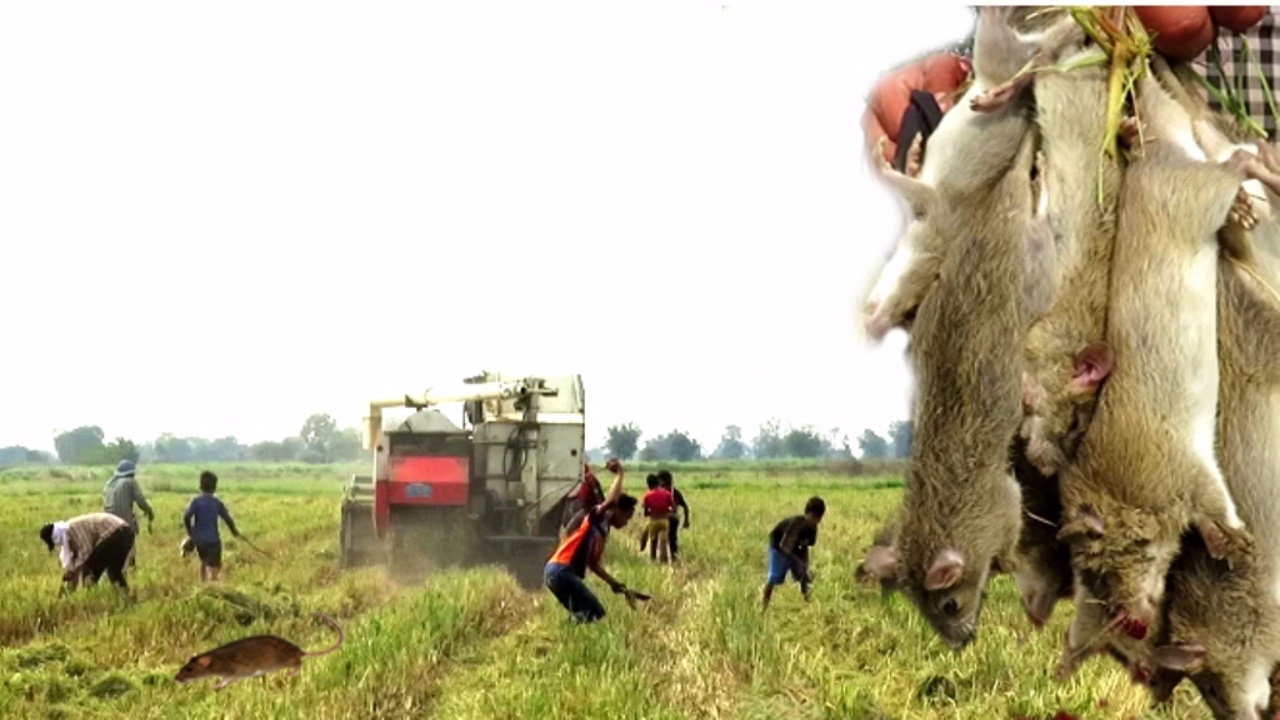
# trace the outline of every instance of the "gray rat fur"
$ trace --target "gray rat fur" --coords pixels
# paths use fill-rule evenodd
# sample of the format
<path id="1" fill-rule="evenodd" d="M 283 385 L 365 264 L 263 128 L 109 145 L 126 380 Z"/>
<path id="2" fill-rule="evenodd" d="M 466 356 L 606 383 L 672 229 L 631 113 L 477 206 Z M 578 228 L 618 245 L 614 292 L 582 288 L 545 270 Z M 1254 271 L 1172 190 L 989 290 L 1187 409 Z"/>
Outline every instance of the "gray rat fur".
<path id="1" fill-rule="evenodd" d="M 943 185 L 956 185 L 960 189 L 991 184 L 992 173 L 1003 170 L 1003 165 L 986 148 L 1016 146 L 1024 130 L 1029 107 L 1021 95 L 995 110 L 981 111 L 972 108 L 972 101 L 988 89 L 1011 79 L 1044 45 L 1057 45 L 1076 23 L 1066 16 L 1044 31 L 1021 35 L 1012 24 L 1020 15 L 1011 7 L 985 7 L 979 8 L 973 55 L 973 83 L 953 108 L 946 113 L 925 147 L 915 145 L 907 173 L 901 173 L 882 162 L 882 176 L 903 200 L 909 218 L 904 233 L 870 290 L 864 308 L 864 330 L 872 340 L 878 340 L 895 327 L 908 327 L 921 301 L 934 286 L 946 247 L 954 234 L 937 220 L 948 215 L 938 206 Z"/>
<path id="2" fill-rule="evenodd" d="M 917 381 L 913 413 L 914 438 L 908 462 L 897 553 L 891 560 L 900 587 L 948 646 L 959 649 L 975 638 L 984 594 L 994 561 L 1011 570 L 1016 565 L 1015 548 L 1022 527 L 1020 490 L 1010 473 L 1008 449 L 1020 418 L 1019 362 L 1026 321 L 1021 304 L 1028 246 L 1036 234 L 1031 176 L 1036 154 L 1036 134 L 1027 122 L 1019 142 L 1011 147 L 989 146 L 987 163 L 1004 160 L 1005 171 L 991 185 L 970 184 L 953 190 L 939 206 L 938 225 L 951 228 L 955 235 L 942 264 L 936 285 L 920 305 L 907 350 Z"/>
<path id="3" fill-rule="evenodd" d="M 1163 600 L 1165 577 L 1185 529 L 1196 527 L 1216 557 L 1225 556 L 1242 526 L 1213 453 L 1218 377 L 1216 326 L 1217 232 L 1225 223 L 1248 169 L 1239 155 L 1223 165 L 1206 162 L 1192 135 L 1190 116 L 1149 73 L 1138 82 L 1138 115 L 1149 124 L 1148 141 L 1127 168 L 1123 185 L 1111 277 L 1107 337 L 1115 353 L 1115 368 L 1101 391 L 1096 414 L 1074 461 L 1062 473 L 1064 520 L 1061 536 L 1070 542 L 1076 578 L 1086 592 L 1080 601 L 1101 602 L 1111 616 L 1126 616 L 1145 626 L 1152 624 Z"/>
<path id="4" fill-rule="evenodd" d="M 1105 139 L 1108 96 L 1107 70 L 1093 65 L 1068 71 L 1044 70 L 1035 81 L 1034 94 L 1047 163 L 1048 215 L 1056 246 L 1051 305 L 1030 327 L 1025 347 L 1024 410 L 1026 414 L 1020 434 L 1027 442 L 1027 459 L 1044 475 L 1055 475 L 1072 456 L 1090 422 L 1102 380 L 1111 369 L 1113 357 L 1105 341 L 1110 272 L 1117 211 L 1123 172 L 1117 162 L 1099 155 Z M 1098 49 L 1079 42 L 1065 48 L 1057 60 L 1068 63 Z"/>

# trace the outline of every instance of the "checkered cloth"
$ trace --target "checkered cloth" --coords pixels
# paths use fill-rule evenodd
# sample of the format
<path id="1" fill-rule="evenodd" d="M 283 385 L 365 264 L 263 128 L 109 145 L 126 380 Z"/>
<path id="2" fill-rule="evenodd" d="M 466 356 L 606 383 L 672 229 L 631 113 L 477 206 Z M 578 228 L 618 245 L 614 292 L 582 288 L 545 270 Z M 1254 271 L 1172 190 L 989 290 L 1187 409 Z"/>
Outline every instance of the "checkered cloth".
<path id="1" fill-rule="evenodd" d="M 1256 25 L 1241 35 L 1227 29 L 1220 29 L 1217 39 L 1219 57 L 1227 79 L 1225 84 L 1207 50 L 1190 63 L 1215 88 L 1239 83 L 1242 88 L 1242 95 L 1250 116 L 1265 129 L 1271 142 L 1276 139 L 1278 120 L 1266 100 L 1261 83 L 1258 79 L 1260 67 L 1280 107 L 1280 6 L 1270 6 L 1268 14 Z M 967 38 L 939 49 L 972 59 L 972 31 Z M 1211 93 L 1207 93 L 1207 99 L 1214 110 L 1222 110 L 1221 106 Z M 1240 54 L 1247 42 L 1248 53 L 1242 59 Z"/>
<path id="2" fill-rule="evenodd" d="M 1280 88 L 1280 24 L 1280 7 L 1271 6 L 1268 13 L 1259 23 L 1242 35 L 1221 28 L 1217 41 L 1220 60 L 1226 76 L 1225 83 L 1207 51 L 1192 61 L 1192 65 L 1215 88 L 1239 84 L 1243 90 L 1241 94 L 1250 116 L 1264 127 L 1270 140 L 1275 141 L 1277 130 L 1277 120 L 1265 98 L 1262 84 L 1258 79 L 1260 68 L 1274 96 Z M 1222 109 L 1211 93 L 1208 98 L 1211 106 L 1216 110 Z M 1248 53 L 1241 57 L 1246 44 Z"/>

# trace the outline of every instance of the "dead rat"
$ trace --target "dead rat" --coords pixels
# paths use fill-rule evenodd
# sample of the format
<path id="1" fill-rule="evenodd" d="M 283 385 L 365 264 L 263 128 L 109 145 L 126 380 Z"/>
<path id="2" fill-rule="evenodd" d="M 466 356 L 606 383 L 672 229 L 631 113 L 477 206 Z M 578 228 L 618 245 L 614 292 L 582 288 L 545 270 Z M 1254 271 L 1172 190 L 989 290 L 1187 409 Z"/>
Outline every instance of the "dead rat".
<path id="1" fill-rule="evenodd" d="M 1216 455 L 1243 522 L 1255 531 L 1240 533 L 1257 541 L 1240 545 L 1234 565 L 1212 558 L 1197 532 L 1184 533 L 1181 552 L 1169 569 L 1163 621 L 1151 631 L 1160 638 L 1144 644 L 1111 635 L 1108 652 L 1148 685 L 1156 702 L 1166 702 L 1176 687 L 1188 674 L 1217 718 L 1255 717 L 1269 704 L 1274 680 L 1268 679 L 1280 661 L 1280 533 L 1273 520 L 1280 514 L 1280 320 L 1280 310 L 1274 297 L 1254 285 L 1255 278 L 1225 257 L 1219 261 L 1218 299 L 1219 397 Z M 1256 257 L 1262 264 L 1260 276 L 1273 283 L 1280 279 L 1277 247 L 1262 247 Z M 1106 623 L 1094 607 L 1083 609 L 1096 615 L 1078 624 L 1098 628 Z M 1068 647 L 1082 645 L 1078 638 L 1070 638 Z"/>
<path id="2" fill-rule="evenodd" d="M 1112 248 L 1116 230 L 1116 214 L 1123 172 L 1116 162 L 1098 157 L 1106 135 L 1105 119 L 1108 96 L 1107 70 L 1096 66 L 1064 71 L 1045 69 L 1035 81 L 1034 94 L 1046 159 L 1048 219 L 1056 245 L 1051 299 L 1048 309 L 1029 328 L 1024 353 L 1024 419 L 1020 434 L 1026 441 L 1026 458 L 1044 475 L 1055 475 L 1072 456 L 1092 417 L 1101 383 L 1114 361 L 1105 339 Z M 1057 60 L 1067 65 L 1098 50 L 1078 42 L 1065 49 Z"/>
<path id="3" fill-rule="evenodd" d="M 1219 260 L 1218 319 L 1219 395 L 1217 449 L 1220 467 L 1241 516 L 1257 543 L 1241 550 L 1233 566 L 1212 558 L 1198 538 L 1191 537 L 1170 570 L 1167 607 L 1168 635 L 1152 652 L 1156 673 L 1151 692 L 1157 701 L 1166 701 L 1180 680 L 1189 676 L 1216 718 L 1260 718 L 1259 712 L 1275 713 L 1272 676 L 1280 662 L 1280 529 L 1274 521 L 1280 514 L 1280 308 L 1275 297 L 1257 285 L 1259 279 L 1274 286 L 1280 279 L 1280 257 L 1274 246 L 1260 246 L 1250 263 L 1257 273 L 1252 275 L 1227 258 Z"/>
<path id="4" fill-rule="evenodd" d="M 219 691 L 234 681 L 263 675 L 285 669 L 290 669 L 289 676 L 296 676 L 301 668 L 302 658 L 328 654 L 338 649 L 344 643 L 344 633 L 339 624 L 327 615 L 315 611 L 316 616 L 326 621 L 338 634 L 337 642 L 327 649 L 313 652 L 306 652 L 288 640 L 272 635 L 253 636 L 237 640 L 191 658 L 177 673 L 175 680 L 181 684 L 216 676 L 221 680 L 213 688 Z"/>
<path id="5" fill-rule="evenodd" d="M 1057 536 L 1061 507 L 1056 476 L 1046 477 L 1027 462 L 1020 442 L 1015 442 L 1012 452 L 1014 475 L 1020 488 L 1023 519 L 1014 554 L 1016 559 L 1009 571 L 1019 591 L 1024 610 L 1033 626 L 1039 629 L 1047 623 L 1058 600 L 1072 596 L 1072 576 L 1068 548 Z M 900 520 L 895 513 L 877 532 L 863 563 L 858 566 L 854 577 L 860 582 L 879 581 L 883 596 L 897 590 L 897 537 Z M 997 556 L 993 561 L 993 573 L 1003 569 Z"/>
<path id="6" fill-rule="evenodd" d="M 1016 147 L 1026 127 L 1027 102 L 1007 102 L 998 109 L 981 111 L 972 107 L 972 101 L 988 89 L 1009 80 L 1044 46 L 1057 44 L 1078 28 L 1068 15 L 1044 31 L 1023 35 L 1011 25 L 1013 7 L 980 7 L 975 29 L 973 59 L 973 83 L 954 107 L 946 113 L 925 148 L 918 137 L 912 148 L 906 172 L 899 172 L 882 161 L 882 176 L 902 199 L 909 218 L 903 235 L 871 288 L 864 308 L 864 329 L 869 338 L 877 342 L 893 327 L 905 327 L 936 279 L 945 247 L 954 235 L 938 218 L 946 215 L 941 206 L 951 184 L 962 194 L 995 182 L 1007 167 L 999 152 L 993 156 L 987 149 Z"/>
<path id="7" fill-rule="evenodd" d="M 1185 528 L 1197 528 L 1215 558 L 1227 555 L 1232 534 L 1243 527 L 1214 455 L 1218 383 L 1216 300 L 1218 230 L 1225 224 L 1241 183 L 1251 172 L 1249 153 L 1236 153 L 1226 164 L 1209 163 L 1195 142 L 1188 114 L 1148 72 L 1138 83 L 1138 115 L 1148 124 L 1147 141 L 1127 168 L 1121 198 L 1111 275 L 1107 336 L 1116 364 L 1107 378 L 1089 431 L 1083 436 L 1076 460 L 1061 473 L 1064 519 L 1060 537 L 1070 542 L 1073 568 L 1090 601 L 1098 601 L 1132 633 L 1141 638 L 1163 599 L 1165 577 Z"/>
<path id="8" fill-rule="evenodd" d="M 948 246 L 936 285 L 919 306 L 906 352 L 917 380 L 913 409 L 914 438 L 907 466 L 897 553 L 877 560 L 876 575 L 884 576 L 891 566 L 902 589 L 949 647 L 962 648 L 975 637 L 984 594 L 994 560 L 1011 571 L 1016 564 L 1015 548 L 1022 525 L 1020 490 L 1010 472 L 1008 450 L 1020 419 L 1020 356 L 1025 324 L 1021 303 L 1028 244 L 1035 225 L 1032 170 L 1036 154 L 1036 135 L 1029 125 L 999 183 L 955 194 L 939 205 L 938 225 L 952 229 L 956 239 Z M 988 154 L 995 157 L 1002 148 L 988 148 Z"/>

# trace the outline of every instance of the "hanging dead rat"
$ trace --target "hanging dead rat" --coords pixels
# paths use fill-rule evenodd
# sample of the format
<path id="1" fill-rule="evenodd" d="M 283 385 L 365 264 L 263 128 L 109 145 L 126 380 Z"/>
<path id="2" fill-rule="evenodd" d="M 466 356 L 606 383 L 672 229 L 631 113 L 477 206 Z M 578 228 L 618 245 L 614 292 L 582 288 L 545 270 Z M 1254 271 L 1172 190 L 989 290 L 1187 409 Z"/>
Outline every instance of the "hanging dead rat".
<path id="1" fill-rule="evenodd" d="M 221 678 L 213 689 L 221 690 L 234 681 L 250 678 L 286 669 L 290 669 L 289 676 L 296 676 L 301 669 L 302 658 L 323 655 L 336 651 L 344 643 L 344 633 L 339 624 L 327 615 L 315 611 L 316 616 L 327 622 L 338 634 L 337 642 L 327 649 L 313 652 L 306 652 L 292 642 L 273 635 L 260 635 L 240 639 L 193 657 L 177 673 L 175 680 L 181 684 L 213 677 Z"/>
<path id="2" fill-rule="evenodd" d="M 1037 138 L 1029 123 L 1016 147 L 987 147 L 988 163 L 1003 157 L 1008 167 L 997 182 L 952 195 L 939 205 L 940 216 L 930 219 L 956 234 L 947 249 L 936 286 L 922 301 L 913 325 L 907 352 L 917 380 L 913 411 L 914 436 L 905 476 L 906 484 L 901 513 L 902 522 L 896 552 L 873 559 L 878 577 L 893 572 L 901 589 L 920 610 L 933 629 L 951 648 L 959 649 L 973 640 L 993 562 L 1011 571 L 1016 565 L 1015 549 L 1022 523 L 1020 490 L 1010 473 L 1008 448 L 1020 420 L 1020 356 L 1025 327 L 1021 291 L 1027 269 L 1026 256 L 1036 220 L 1033 174 Z"/>
<path id="3" fill-rule="evenodd" d="M 973 100 L 988 89 L 1013 77 L 1042 47 L 1059 45 L 1079 29 L 1069 15 L 1042 31 L 1023 35 L 1012 26 L 1014 7 L 980 7 L 974 34 L 973 82 L 956 106 L 946 113 L 925 147 L 913 145 L 906 172 L 900 172 L 882 162 L 882 176 L 902 199 L 909 218 L 903 235 L 871 288 L 864 306 L 864 330 L 869 338 L 877 342 L 893 327 L 905 327 L 936 279 L 946 245 L 954 238 L 951 228 L 937 220 L 945 214 L 941 205 L 949 194 L 969 192 L 972 188 L 992 185 L 1007 167 L 1001 152 L 991 153 L 988 149 L 1016 147 L 1027 125 L 1028 102 L 1008 101 L 996 109 L 979 110 L 973 107 Z"/>
<path id="4" fill-rule="evenodd" d="M 1127 168 L 1123 184 L 1111 274 L 1107 337 L 1116 361 L 1102 388 L 1094 419 L 1073 462 L 1061 473 L 1064 520 L 1060 536 L 1070 543 L 1074 573 L 1086 592 L 1080 600 L 1099 603 L 1134 636 L 1142 638 L 1163 600 L 1166 574 L 1185 528 L 1197 528 L 1215 558 L 1227 556 L 1233 535 L 1243 527 L 1214 455 L 1218 384 L 1216 301 L 1218 231 L 1227 221 L 1242 181 L 1252 175 L 1253 156 L 1240 151 L 1224 164 L 1208 162 L 1193 138 L 1190 116 L 1148 71 L 1137 86 L 1138 115 L 1148 126 L 1147 141 Z"/>
<path id="5" fill-rule="evenodd" d="M 1046 312 L 1029 328 L 1024 353 L 1024 419 L 1020 434 L 1026 441 L 1026 457 L 1043 475 L 1055 475 L 1073 454 L 1092 417 L 1100 385 L 1113 360 L 1105 339 L 1112 248 L 1116 230 L 1116 214 L 1123 173 L 1117 161 L 1098 157 L 1105 140 L 1108 97 L 1108 72 L 1100 66 L 1083 66 L 1066 72 L 1048 68 L 1035 79 L 1034 92 L 1038 122 L 1044 141 L 1049 205 L 1048 216 L 1055 242 L 1052 299 Z M 1097 47 L 1087 47 L 1082 38 L 1052 59 L 1070 68 L 1087 55 L 1098 52 Z"/>

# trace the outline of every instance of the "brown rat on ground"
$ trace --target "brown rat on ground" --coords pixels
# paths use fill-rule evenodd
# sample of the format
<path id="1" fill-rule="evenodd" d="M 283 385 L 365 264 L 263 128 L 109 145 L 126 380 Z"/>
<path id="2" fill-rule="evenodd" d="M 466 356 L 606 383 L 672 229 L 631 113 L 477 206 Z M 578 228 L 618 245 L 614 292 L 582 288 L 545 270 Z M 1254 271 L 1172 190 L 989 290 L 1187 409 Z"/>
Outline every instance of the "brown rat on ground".
<path id="1" fill-rule="evenodd" d="M 326 621 L 338 634 L 337 642 L 325 650 L 306 652 L 293 643 L 274 635 L 259 635 L 240 639 L 193 657 L 180 669 L 175 678 L 178 683 L 186 683 L 212 677 L 220 678 L 214 689 L 219 690 L 238 680 L 259 676 L 285 669 L 290 669 L 289 676 L 295 676 L 300 671 L 303 657 L 325 655 L 338 649 L 344 642 L 344 631 L 334 619 L 315 611 L 316 616 Z"/>

